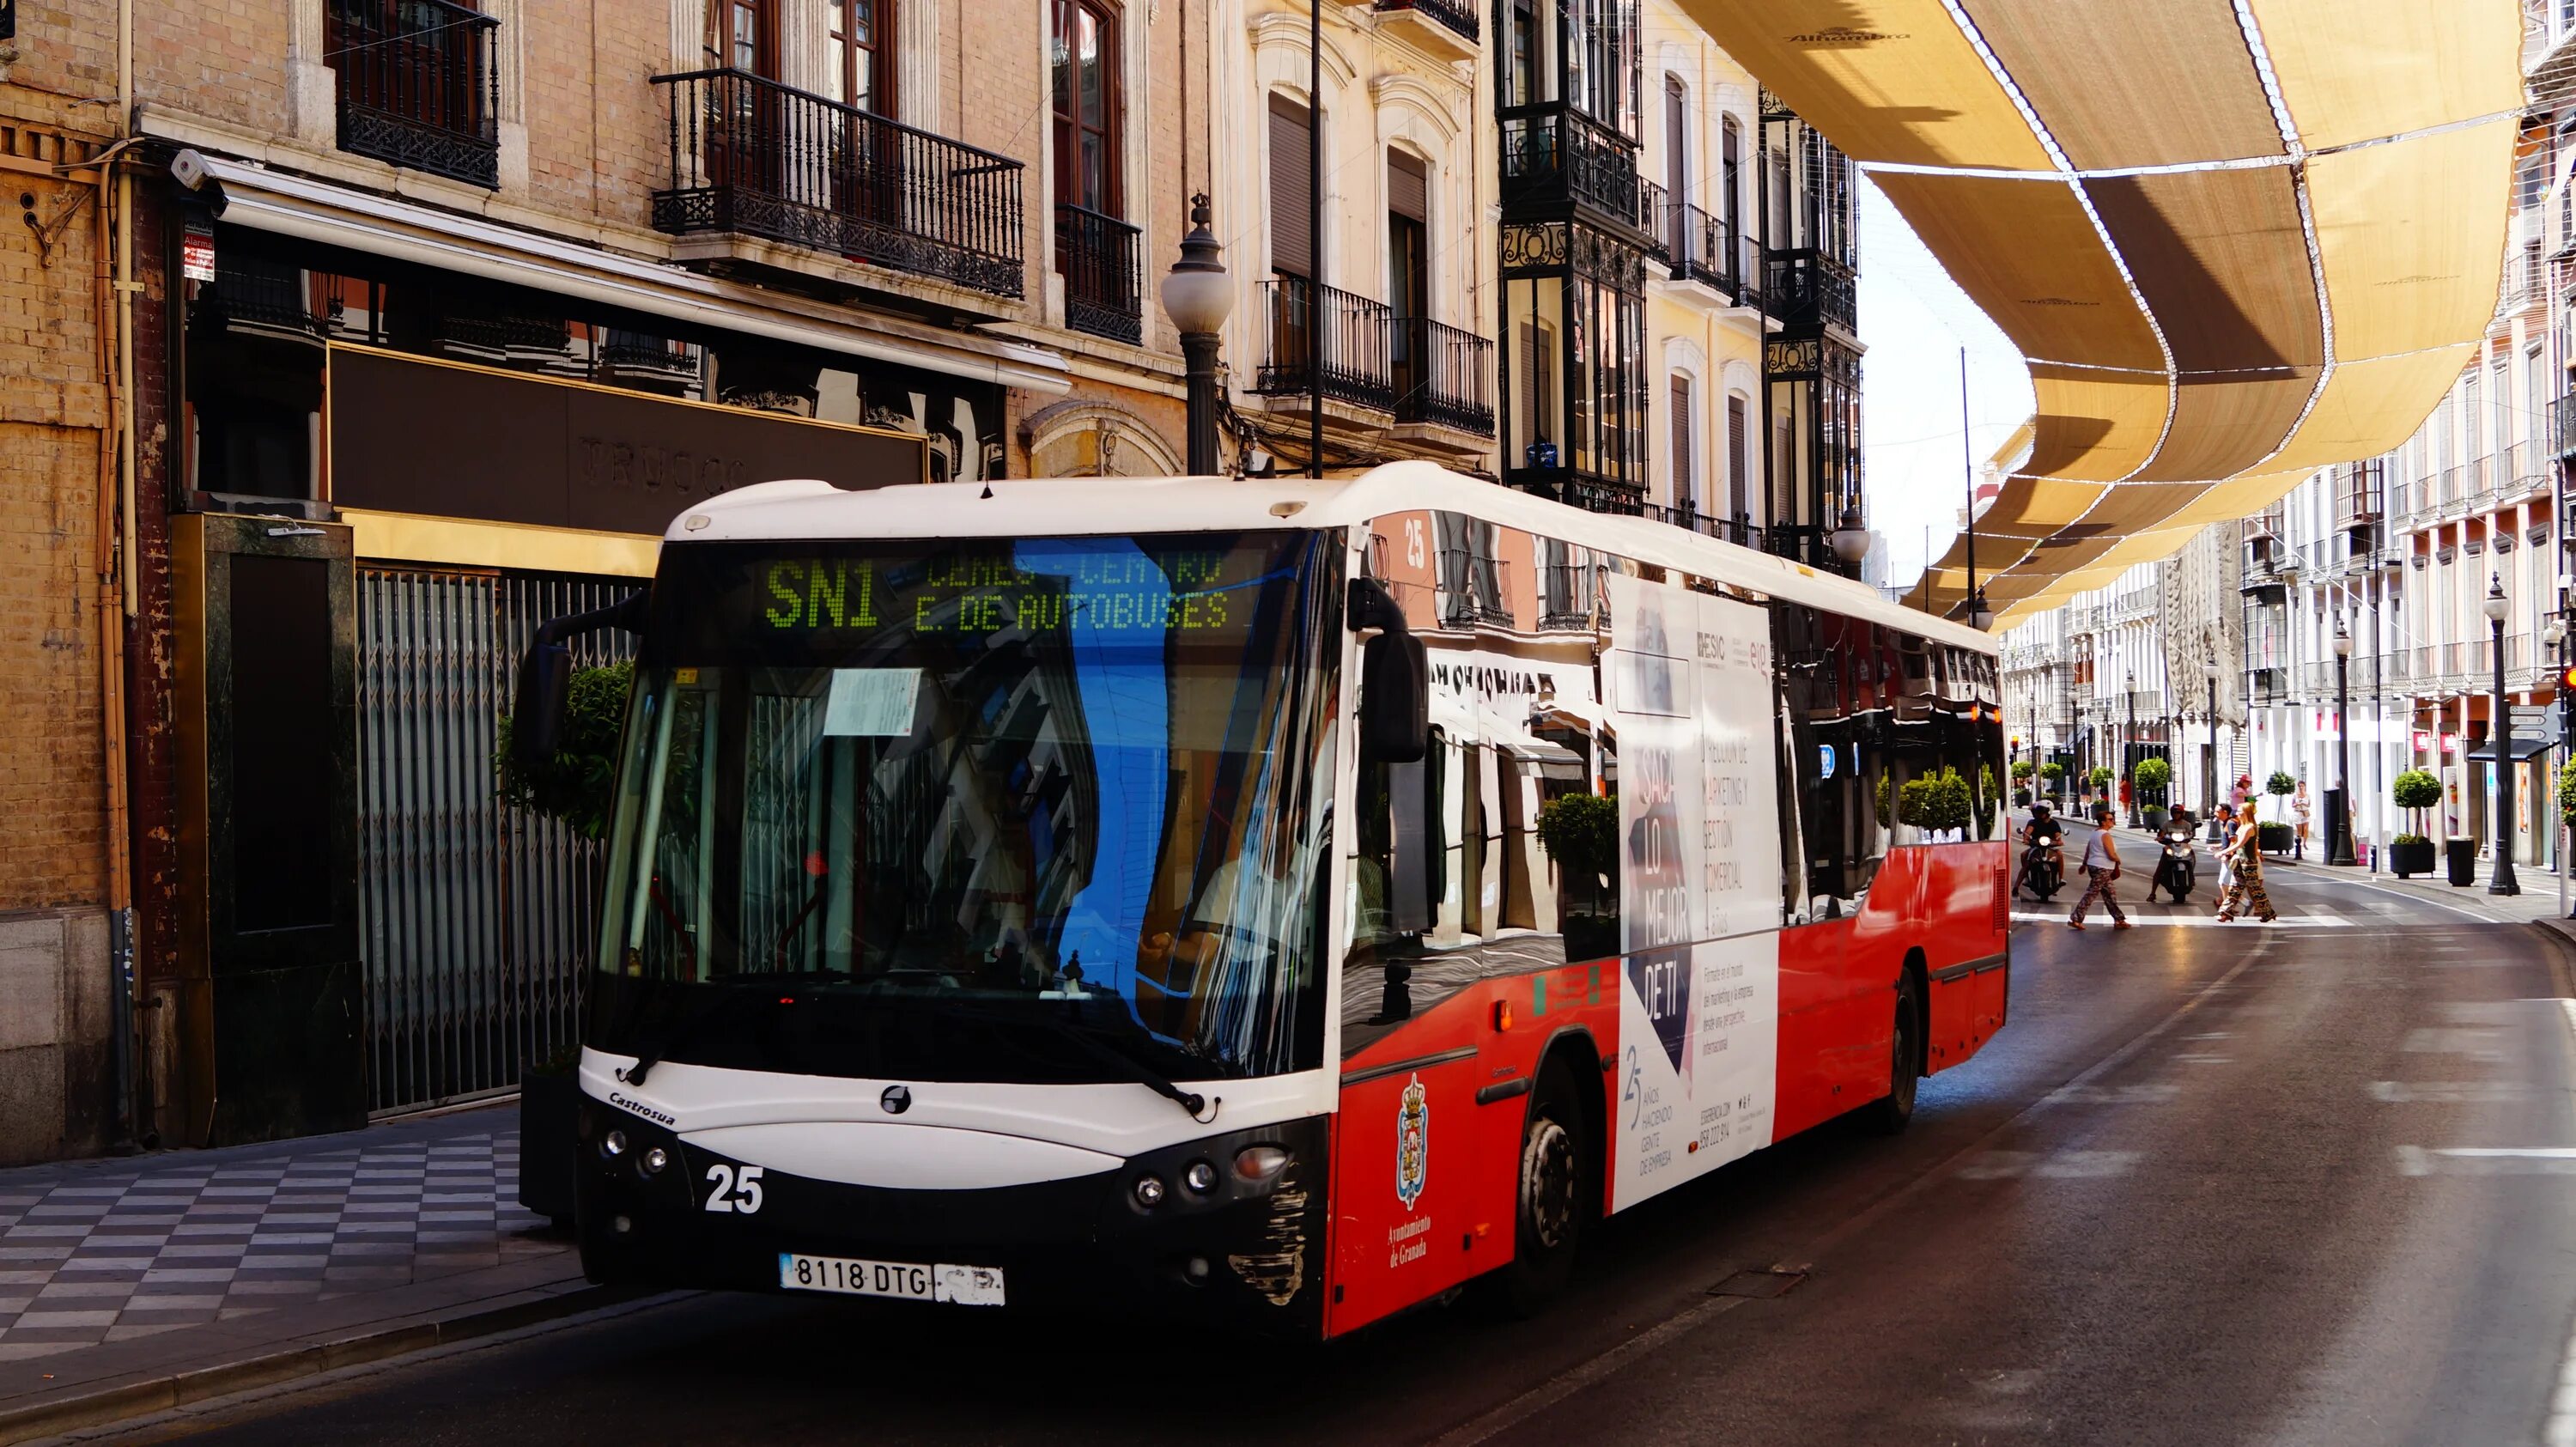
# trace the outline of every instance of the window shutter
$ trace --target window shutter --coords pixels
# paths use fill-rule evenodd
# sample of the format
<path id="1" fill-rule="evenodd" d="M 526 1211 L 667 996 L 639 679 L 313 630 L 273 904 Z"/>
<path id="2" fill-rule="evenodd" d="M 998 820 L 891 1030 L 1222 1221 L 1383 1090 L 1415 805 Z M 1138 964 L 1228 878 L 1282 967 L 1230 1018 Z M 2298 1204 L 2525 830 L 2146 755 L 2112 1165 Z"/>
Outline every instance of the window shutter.
<path id="1" fill-rule="evenodd" d="M 1311 280 L 1314 274 L 1314 248 L 1310 225 L 1310 110 L 1292 99 L 1274 94 L 1269 101 L 1270 170 L 1270 217 L 1273 270 Z"/>
<path id="2" fill-rule="evenodd" d="M 1390 213 L 1427 225 L 1427 172 L 1421 160 L 1401 152 L 1389 151 L 1388 156 L 1388 192 Z"/>
<path id="3" fill-rule="evenodd" d="M 1747 412 L 1744 398 L 1731 396 L 1728 400 L 1728 460 L 1731 512 L 1739 517 L 1748 514 Z"/>
<path id="4" fill-rule="evenodd" d="M 1692 444 L 1691 385 L 1688 377 L 1676 374 L 1670 378 L 1672 467 L 1674 483 L 1673 505 L 1686 513 L 1698 510 L 1694 449 Z"/>

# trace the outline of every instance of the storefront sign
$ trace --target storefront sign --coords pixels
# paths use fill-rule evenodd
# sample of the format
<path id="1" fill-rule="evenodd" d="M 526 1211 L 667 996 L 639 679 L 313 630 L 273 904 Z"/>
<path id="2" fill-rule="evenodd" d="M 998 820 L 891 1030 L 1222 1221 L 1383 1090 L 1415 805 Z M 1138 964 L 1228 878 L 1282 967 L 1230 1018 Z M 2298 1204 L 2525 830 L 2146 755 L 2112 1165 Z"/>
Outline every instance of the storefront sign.
<path id="1" fill-rule="evenodd" d="M 817 478 L 853 489 L 922 482 L 927 475 L 927 439 L 423 360 L 337 345 L 330 350 L 328 431 L 332 501 L 340 507 L 658 536 L 689 505 L 733 488 L 781 478 Z"/>
<path id="2" fill-rule="evenodd" d="M 2440 736 L 2441 753 L 2448 754 L 2456 752 L 2459 746 L 2459 736 L 2455 733 L 2446 731 Z"/>

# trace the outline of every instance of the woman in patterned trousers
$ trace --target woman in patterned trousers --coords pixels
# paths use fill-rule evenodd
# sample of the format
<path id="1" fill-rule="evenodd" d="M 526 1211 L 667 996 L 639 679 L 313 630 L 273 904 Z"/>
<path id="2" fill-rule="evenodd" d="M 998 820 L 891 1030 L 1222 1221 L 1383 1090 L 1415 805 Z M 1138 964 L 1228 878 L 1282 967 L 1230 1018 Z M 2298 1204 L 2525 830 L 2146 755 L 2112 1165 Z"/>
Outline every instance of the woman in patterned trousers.
<path id="1" fill-rule="evenodd" d="M 2247 802 L 2241 809 L 2237 832 L 2229 848 L 2233 880 L 2215 917 L 2222 922 L 2230 921 L 2248 908 L 2265 923 L 2275 922 L 2277 916 L 2269 902 L 2263 883 L 2257 814 L 2253 803 Z"/>

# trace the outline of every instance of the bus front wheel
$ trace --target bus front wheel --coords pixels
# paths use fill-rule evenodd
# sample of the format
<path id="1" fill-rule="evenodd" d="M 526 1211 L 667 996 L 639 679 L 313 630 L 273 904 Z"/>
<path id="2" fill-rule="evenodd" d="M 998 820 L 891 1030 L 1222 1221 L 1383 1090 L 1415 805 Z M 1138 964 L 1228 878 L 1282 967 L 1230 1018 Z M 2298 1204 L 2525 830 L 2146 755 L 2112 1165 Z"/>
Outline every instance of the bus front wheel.
<path id="1" fill-rule="evenodd" d="M 1561 1064 L 1544 1069 L 1529 1099 L 1519 1165 L 1513 1260 L 1502 1274 L 1504 1302 L 1515 1315 L 1532 1316 L 1553 1302 L 1565 1289 L 1591 1208 L 1584 1194 L 1592 1174 L 1586 1164 L 1595 1149 L 1574 1084 Z"/>

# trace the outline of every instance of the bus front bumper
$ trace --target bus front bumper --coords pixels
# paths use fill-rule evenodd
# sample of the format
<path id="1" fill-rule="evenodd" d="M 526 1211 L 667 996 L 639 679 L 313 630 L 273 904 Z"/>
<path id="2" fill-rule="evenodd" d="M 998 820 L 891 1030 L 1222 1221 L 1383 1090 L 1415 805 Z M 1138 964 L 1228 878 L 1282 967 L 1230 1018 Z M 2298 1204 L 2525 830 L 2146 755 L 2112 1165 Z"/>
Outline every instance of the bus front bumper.
<path id="1" fill-rule="evenodd" d="M 1068 1179 L 976 1189 L 890 1188 L 822 1180 L 737 1160 L 689 1143 L 664 1126 L 585 1099 L 580 1128 L 579 1219 L 583 1264 L 592 1281 L 664 1287 L 896 1297 L 946 1310 L 996 1306 L 1033 1311 L 1134 1308 L 1308 1340 L 1321 1336 L 1328 1122 L 1323 1116 L 1216 1134 L 1127 1159 L 1115 1169 Z M 1289 1162 L 1268 1180 L 1247 1179 L 1235 1169 L 1239 1154 L 1265 1145 L 1286 1150 Z M 1214 1171 L 1211 1189 L 1191 1188 L 1191 1166 L 1203 1163 Z M 645 1169 L 657 1150 L 662 1168 Z"/>

